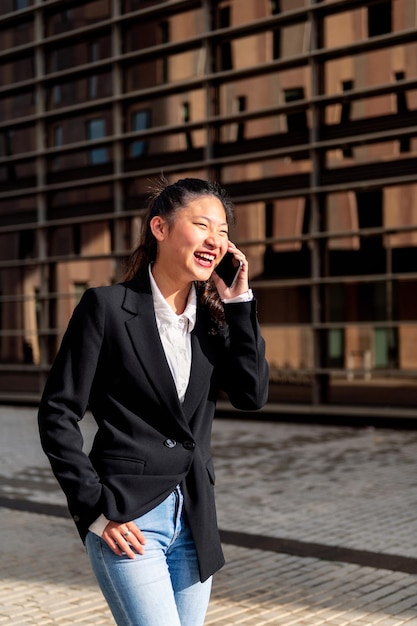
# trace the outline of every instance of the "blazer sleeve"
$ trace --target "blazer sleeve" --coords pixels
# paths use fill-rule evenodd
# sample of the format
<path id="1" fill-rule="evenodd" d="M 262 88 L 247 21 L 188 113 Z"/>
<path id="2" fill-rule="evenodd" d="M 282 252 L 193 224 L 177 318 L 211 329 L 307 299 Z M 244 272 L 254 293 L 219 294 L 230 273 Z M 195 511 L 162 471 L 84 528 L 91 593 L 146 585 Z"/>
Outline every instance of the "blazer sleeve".
<path id="1" fill-rule="evenodd" d="M 269 368 L 265 355 L 265 342 L 261 334 L 260 328 L 257 317 L 256 299 L 249 302 L 224 304 L 226 324 L 226 332 L 224 350 L 221 360 L 219 381 L 219 385 L 227 394 L 232 404 L 236 408 L 246 410 L 255 410 L 260 408 L 267 402 L 269 387 Z"/>
<path id="2" fill-rule="evenodd" d="M 87 290 L 74 311 L 47 380 L 38 411 L 38 422 L 42 447 L 50 462 L 53 471 L 67 498 L 69 509 L 76 523 L 87 527 L 98 517 L 102 510 L 100 503 L 102 489 L 99 478 L 83 448 L 83 438 L 79 427 L 79 423 L 86 411 L 100 352 L 104 330 L 104 306 L 99 306 L 97 290 Z"/>

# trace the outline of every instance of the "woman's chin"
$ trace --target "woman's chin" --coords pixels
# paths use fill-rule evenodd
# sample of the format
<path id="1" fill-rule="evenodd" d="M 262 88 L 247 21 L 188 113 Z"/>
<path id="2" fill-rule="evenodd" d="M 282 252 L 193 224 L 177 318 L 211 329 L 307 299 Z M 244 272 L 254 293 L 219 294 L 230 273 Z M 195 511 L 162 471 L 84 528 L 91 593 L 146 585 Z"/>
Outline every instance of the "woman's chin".
<path id="1" fill-rule="evenodd" d="M 211 276 L 214 269 L 214 267 L 207 267 L 197 266 L 199 267 L 195 268 L 194 274 L 195 276 L 195 280 L 204 282 L 208 280 Z"/>

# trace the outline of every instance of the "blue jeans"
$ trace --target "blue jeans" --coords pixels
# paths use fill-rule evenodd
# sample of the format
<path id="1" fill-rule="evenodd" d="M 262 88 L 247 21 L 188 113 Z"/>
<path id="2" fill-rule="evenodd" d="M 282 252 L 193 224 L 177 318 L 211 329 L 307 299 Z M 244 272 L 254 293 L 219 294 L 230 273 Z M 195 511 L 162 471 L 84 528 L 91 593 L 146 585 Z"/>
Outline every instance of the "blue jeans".
<path id="1" fill-rule="evenodd" d="M 203 626 L 211 591 L 211 578 L 201 584 L 199 577 L 198 563 L 194 544 L 191 534 L 182 514 L 183 498 L 180 488 L 178 487 L 169 497 L 151 511 L 134 521 L 146 537 L 145 554 L 136 556 L 134 560 L 124 556 L 119 557 L 109 548 L 105 541 L 90 531 L 86 539 L 86 547 L 94 573 L 111 610 L 118 626 Z"/>

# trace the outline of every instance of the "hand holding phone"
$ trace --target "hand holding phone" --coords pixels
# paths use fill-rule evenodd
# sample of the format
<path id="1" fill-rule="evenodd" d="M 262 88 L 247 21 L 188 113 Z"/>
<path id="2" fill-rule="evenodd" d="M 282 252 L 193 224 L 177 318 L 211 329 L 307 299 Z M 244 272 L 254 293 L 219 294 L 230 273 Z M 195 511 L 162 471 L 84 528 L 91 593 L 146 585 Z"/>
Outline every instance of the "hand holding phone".
<path id="1" fill-rule="evenodd" d="M 223 258 L 215 269 L 215 271 L 219 277 L 223 280 L 227 287 L 232 288 L 234 285 L 237 279 L 242 266 L 242 262 L 235 257 L 231 252 L 227 252 Z"/>

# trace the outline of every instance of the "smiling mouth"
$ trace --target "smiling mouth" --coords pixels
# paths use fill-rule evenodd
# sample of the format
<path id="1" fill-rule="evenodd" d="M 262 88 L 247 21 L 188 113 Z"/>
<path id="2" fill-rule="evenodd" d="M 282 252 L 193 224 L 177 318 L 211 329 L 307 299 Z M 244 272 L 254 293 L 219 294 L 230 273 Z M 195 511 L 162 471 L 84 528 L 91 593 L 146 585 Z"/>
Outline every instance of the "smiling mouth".
<path id="1" fill-rule="evenodd" d="M 197 260 L 207 267 L 211 267 L 212 263 L 216 259 L 216 255 L 208 253 L 205 253 L 195 252 L 194 255 Z"/>

